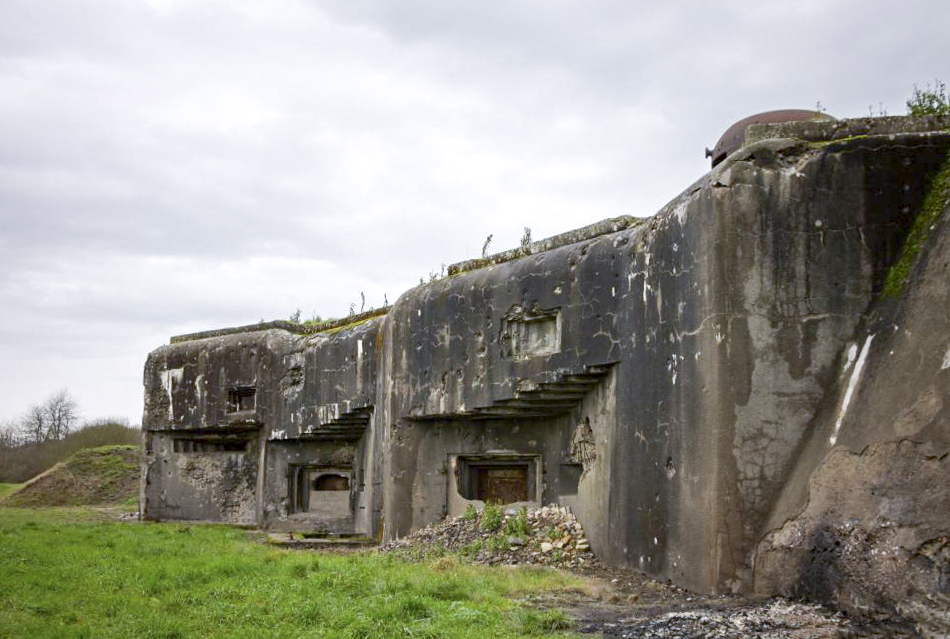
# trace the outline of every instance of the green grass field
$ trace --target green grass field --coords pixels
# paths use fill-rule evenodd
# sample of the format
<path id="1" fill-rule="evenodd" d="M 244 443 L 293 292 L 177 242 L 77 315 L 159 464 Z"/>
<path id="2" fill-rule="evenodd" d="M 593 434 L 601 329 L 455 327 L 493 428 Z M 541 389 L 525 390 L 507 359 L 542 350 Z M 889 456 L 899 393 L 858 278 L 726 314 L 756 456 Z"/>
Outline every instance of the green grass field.
<path id="1" fill-rule="evenodd" d="M 0 500 L 2 500 L 5 496 L 14 491 L 22 486 L 22 484 L 0 483 Z"/>
<path id="2" fill-rule="evenodd" d="M 248 532 L 230 527 L 108 522 L 91 509 L 0 509 L 0 638 L 227 638 L 436 638 L 554 636 L 571 623 L 561 612 L 532 610 L 519 604 L 516 598 L 540 591 L 577 587 L 571 578 L 542 568 L 495 569 L 463 565 L 450 556 L 428 564 L 411 564 L 389 555 L 342 555 L 280 549 L 251 540 Z"/>

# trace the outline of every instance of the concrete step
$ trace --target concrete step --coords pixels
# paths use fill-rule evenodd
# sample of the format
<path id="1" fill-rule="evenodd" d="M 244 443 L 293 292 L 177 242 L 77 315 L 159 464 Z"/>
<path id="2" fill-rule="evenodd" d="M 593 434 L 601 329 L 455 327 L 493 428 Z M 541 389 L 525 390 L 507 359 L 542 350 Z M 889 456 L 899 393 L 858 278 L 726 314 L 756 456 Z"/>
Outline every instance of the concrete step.
<path id="1" fill-rule="evenodd" d="M 315 533 L 289 532 L 267 532 L 267 543 L 285 547 L 307 548 L 317 550 L 370 548 L 378 545 L 375 539 L 363 536 L 351 535 L 326 535 Z"/>

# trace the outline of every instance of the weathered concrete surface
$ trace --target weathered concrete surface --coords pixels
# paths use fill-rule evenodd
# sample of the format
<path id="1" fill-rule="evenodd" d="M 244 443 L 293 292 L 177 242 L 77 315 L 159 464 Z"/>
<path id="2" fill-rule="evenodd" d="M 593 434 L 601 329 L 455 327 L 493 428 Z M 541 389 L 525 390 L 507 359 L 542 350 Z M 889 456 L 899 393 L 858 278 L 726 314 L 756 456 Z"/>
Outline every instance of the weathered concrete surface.
<path id="1" fill-rule="evenodd" d="M 822 419 L 815 425 L 814 442 L 807 447 L 795 481 L 790 482 L 771 519 L 771 531 L 759 545 L 756 560 L 756 589 L 762 592 L 780 592 L 806 595 L 866 615 L 902 613 L 921 621 L 924 634 L 946 636 L 950 629 L 945 603 L 950 586 L 950 410 L 947 399 L 950 394 L 950 270 L 950 217 L 945 213 L 935 225 L 900 299 L 877 302 L 840 361 L 837 392 L 827 400 Z"/>
<path id="2" fill-rule="evenodd" d="M 947 278 L 912 278 L 891 322 L 902 330 L 876 327 L 885 315 L 874 303 L 924 197 L 927 182 L 950 148 L 950 135 L 903 122 L 901 131 L 834 140 L 848 123 L 826 133 L 783 127 L 781 138 L 764 139 L 736 151 L 652 218 L 635 225 L 621 220 L 524 251 L 454 269 L 451 276 L 406 292 L 385 315 L 309 335 L 273 328 L 196 335 L 155 351 L 146 363 L 146 429 L 151 448 L 142 477 L 147 516 L 245 520 L 251 511 L 222 510 L 191 471 L 168 474 L 164 467 L 201 463 L 200 456 L 242 455 L 242 476 L 253 477 L 254 518 L 273 527 L 311 526 L 395 538 L 500 490 L 531 502 L 571 504 L 583 524 L 594 551 L 608 564 L 631 566 L 701 591 L 795 590 L 826 596 L 778 575 L 782 561 L 810 562 L 816 551 L 793 541 L 847 499 L 826 476 L 848 472 L 866 496 L 853 507 L 865 513 L 891 488 L 898 502 L 944 471 L 940 454 L 946 391 L 943 365 L 949 332 L 941 323 L 931 344 L 922 329 L 905 330 L 913 300 L 923 309 Z M 312 509 L 298 495 L 325 471 L 347 478 L 349 495 Z M 900 384 L 887 375 L 890 349 L 906 355 Z M 948 517 L 934 514 L 919 542 L 940 538 Z M 924 513 L 895 502 L 893 521 L 910 521 Z M 899 459 L 917 458 L 926 475 L 907 476 Z M 232 409 L 251 388 L 256 392 L 253 408 Z M 243 451 L 227 451 L 229 437 L 246 439 Z M 939 326 L 920 309 L 912 315 L 924 326 Z M 937 582 L 906 575 L 922 592 Z M 933 378 L 920 388 L 918 381 L 933 359 Z M 865 372 L 857 391 L 850 382 L 857 366 Z M 869 517 L 865 528 L 886 539 Z M 851 386 L 850 410 L 839 411 Z M 471 477 L 490 477 L 487 489 Z"/>
<path id="3" fill-rule="evenodd" d="M 441 483 L 428 475 L 440 462 L 426 444 L 433 418 L 470 419 L 474 430 L 489 409 L 510 432 L 502 447 L 523 449 L 538 438 L 514 431 L 522 423 L 510 405 L 528 390 L 598 366 L 610 366 L 615 389 L 596 454 L 602 465 L 580 483 L 585 523 L 597 552 L 614 563 L 631 565 L 700 589 L 749 589 L 752 581 L 752 553 L 829 388 L 834 385 L 836 361 L 858 327 L 900 245 L 900 229 L 907 227 L 922 198 L 921 178 L 934 170 L 948 147 L 946 138 L 917 147 L 909 137 L 855 139 L 830 151 L 794 140 L 769 140 L 739 152 L 642 226 L 466 273 L 412 291 L 399 300 L 387 318 L 386 344 L 393 344 L 387 410 L 392 429 L 386 459 L 393 479 L 384 498 L 390 534 L 403 534 L 440 517 Z M 514 309 L 535 309 L 538 315 L 556 308 L 562 329 L 559 352 L 522 359 L 505 352 L 505 318 Z M 569 456 L 564 439 L 584 417 L 573 407 L 567 417 L 549 416 L 550 440 L 561 441 L 561 457 Z"/>
<path id="4" fill-rule="evenodd" d="M 351 476 L 352 514 L 349 521 L 304 517 L 310 527 L 342 532 L 375 533 L 379 518 L 381 492 L 365 489 L 381 483 L 377 431 L 367 433 L 376 391 L 377 318 L 369 317 L 313 335 L 296 335 L 284 330 L 251 326 L 244 331 L 199 334 L 154 351 L 149 357 L 145 370 L 146 403 L 145 407 L 146 455 L 143 471 L 142 502 L 150 519 L 198 519 L 278 525 L 298 510 L 287 474 L 297 467 L 303 473 L 333 467 L 331 459 L 345 452 L 349 457 L 346 467 Z M 253 405 L 247 410 L 234 410 L 228 400 L 234 389 L 254 389 Z M 198 442 L 199 451 L 174 452 L 175 442 Z M 244 443 L 244 450 L 215 450 L 223 440 Z M 220 505 L 240 501 L 240 511 Z"/>

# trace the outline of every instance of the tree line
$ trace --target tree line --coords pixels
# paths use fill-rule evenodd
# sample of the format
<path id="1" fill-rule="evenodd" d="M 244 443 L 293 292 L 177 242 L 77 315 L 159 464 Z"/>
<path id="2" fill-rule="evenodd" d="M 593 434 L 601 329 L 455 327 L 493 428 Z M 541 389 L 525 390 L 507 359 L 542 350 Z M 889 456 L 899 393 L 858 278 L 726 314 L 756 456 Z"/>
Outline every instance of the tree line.
<path id="1" fill-rule="evenodd" d="M 52 393 L 43 403 L 31 405 L 20 418 L 0 425 L 0 483 L 22 483 L 83 448 L 114 444 L 139 444 L 139 428 L 130 427 L 126 418 L 105 418 L 81 422 L 78 402 L 66 389 Z"/>

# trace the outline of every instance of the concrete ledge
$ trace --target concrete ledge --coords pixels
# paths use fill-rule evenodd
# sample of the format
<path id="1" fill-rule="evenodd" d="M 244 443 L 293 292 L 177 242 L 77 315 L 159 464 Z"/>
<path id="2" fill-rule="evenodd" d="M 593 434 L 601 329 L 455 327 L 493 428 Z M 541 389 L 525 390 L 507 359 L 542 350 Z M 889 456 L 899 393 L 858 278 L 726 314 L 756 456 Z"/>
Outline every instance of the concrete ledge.
<path id="1" fill-rule="evenodd" d="M 235 334 L 257 332 L 269 330 L 282 330 L 300 335 L 308 335 L 341 328 L 384 315 L 389 311 L 390 305 L 377 309 L 313 325 L 300 324 L 284 320 L 276 320 L 248 325 L 218 329 L 174 336 L 170 338 L 170 343 L 174 344 Z"/>
<path id="2" fill-rule="evenodd" d="M 532 243 L 528 246 L 509 250 L 486 257 L 461 262 L 453 264 L 448 267 L 448 275 L 454 275 L 506 262 L 523 257 L 543 252 L 563 246 L 595 238 L 599 236 L 620 231 L 641 224 L 644 218 L 638 218 L 631 216 L 620 216 L 611 218 L 577 229 L 560 234 Z"/>
<path id="3" fill-rule="evenodd" d="M 950 130 L 950 116 L 929 116 L 921 117 L 899 116 L 858 118 L 826 121 L 805 121 L 770 124 L 755 124 L 747 127 L 745 135 L 745 146 L 764 140 L 776 138 L 791 138 L 814 142 L 831 141 L 862 136 L 873 136 L 931 132 Z"/>

